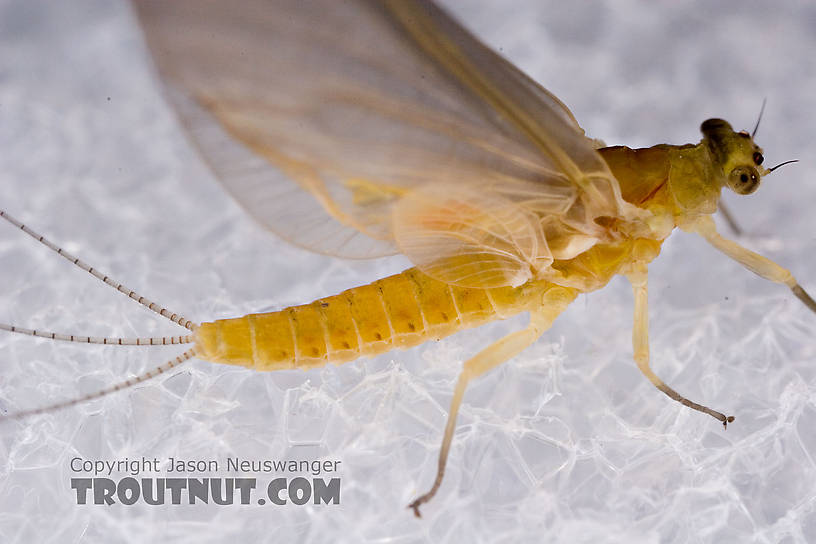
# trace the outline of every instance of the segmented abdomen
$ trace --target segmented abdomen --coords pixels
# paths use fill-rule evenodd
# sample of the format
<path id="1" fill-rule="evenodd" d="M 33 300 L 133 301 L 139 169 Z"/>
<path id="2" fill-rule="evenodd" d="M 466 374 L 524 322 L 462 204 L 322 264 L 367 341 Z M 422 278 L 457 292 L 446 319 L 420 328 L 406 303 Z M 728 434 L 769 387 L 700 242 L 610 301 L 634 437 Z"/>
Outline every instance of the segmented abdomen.
<path id="1" fill-rule="evenodd" d="M 404 348 L 447 336 L 461 329 L 477 326 L 494 319 L 508 317 L 526 310 L 533 304 L 540 304 L 543 293 L 551 288 L 564 289 L 547 283 L 526 284 L 517 288 L 479 289 L 457 287 L 435 280 L 413 268 L 404 272 L 307 304 L 278 311 L 204 323 L 196 331 L 196 356 L 213 362 L 242 365 L 262 370 L 318 366 L 329 362 L 339 364 L 366 355 L 375 355 L 397 347 Z"/>

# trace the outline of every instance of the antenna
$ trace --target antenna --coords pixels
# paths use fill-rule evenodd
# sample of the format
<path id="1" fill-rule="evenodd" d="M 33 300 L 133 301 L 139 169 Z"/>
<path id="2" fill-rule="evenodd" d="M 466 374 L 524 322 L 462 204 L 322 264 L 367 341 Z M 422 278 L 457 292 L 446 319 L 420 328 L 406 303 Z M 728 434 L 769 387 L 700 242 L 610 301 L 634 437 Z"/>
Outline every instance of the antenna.
<path id="1" fill-rule="evenodd" d="M 797 160 L 789 160 L 784 162 L 783 162 L 773 167 L 768 170 L 768 174 L 779 168 L 782 166 L 793 163 L 800 162 Z"/>
<path id="2" fill-rule="evenodd" d="M 760 124 L 765 107 L 767 99 L 768 98 L 763 98 L 763 99 L 760 111 L 754 128 L 751 133 L 751 138 L 753 139 L 754 138 Z"/>

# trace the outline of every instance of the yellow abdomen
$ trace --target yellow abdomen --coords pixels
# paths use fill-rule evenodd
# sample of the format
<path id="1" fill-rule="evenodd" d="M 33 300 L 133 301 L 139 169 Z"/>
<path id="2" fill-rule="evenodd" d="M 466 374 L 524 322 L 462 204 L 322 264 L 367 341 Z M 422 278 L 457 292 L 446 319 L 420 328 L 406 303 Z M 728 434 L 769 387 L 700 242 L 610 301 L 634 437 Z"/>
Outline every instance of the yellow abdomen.
<path id="1" fill-rule="evenodd" d="M 532 282 L 516 288 L 479 289 L 458 287 L 435 280 L 413 268 L 404 272 L 304 305 L 291 307 L 280 311 L 203 323 L 196 331 L 196 357 L 214 362 L 240 365 L 262 370 L 319 366 L 328 362 L 339 364 L 366 355 L 371 356 L 396 348 L 407 348 L 432 339 L 440 339 L 464 328 L 474 327 L 496 319 L 506 318 L 542 304 L 548 292 L 560 298 L 576 296 L 573 290 L 545 282 Z"/>

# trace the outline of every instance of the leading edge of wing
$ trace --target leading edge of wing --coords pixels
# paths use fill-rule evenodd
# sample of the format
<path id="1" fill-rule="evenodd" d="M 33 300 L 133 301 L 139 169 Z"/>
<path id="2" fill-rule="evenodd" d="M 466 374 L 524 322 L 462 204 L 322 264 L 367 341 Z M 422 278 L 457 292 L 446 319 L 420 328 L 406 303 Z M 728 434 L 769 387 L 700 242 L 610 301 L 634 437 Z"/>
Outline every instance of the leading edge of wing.
<path id="1" fill-rule="evenodd" d="M 429 0 L 384 0 L 391 14 L 427 55 L 443 66 L 461 82 L 507 118 L 538 147 L 554 161 L 560 171 L 579 187 L 591 193 L 595 192 L 591 179 L 605 178 L 612 191 L 602 190 L 595 197 L 607 198 L 611 196 L 617 201 L 608 203 L 615 206 L 609 215 L 619 215 L 623 204 L 617 182 L 606 164 L 595 149 L 595 141 L 587 138 L 570 111 L 561 101 L 500 55 L 485 45 L 459 24 L 442 9 Z"/>

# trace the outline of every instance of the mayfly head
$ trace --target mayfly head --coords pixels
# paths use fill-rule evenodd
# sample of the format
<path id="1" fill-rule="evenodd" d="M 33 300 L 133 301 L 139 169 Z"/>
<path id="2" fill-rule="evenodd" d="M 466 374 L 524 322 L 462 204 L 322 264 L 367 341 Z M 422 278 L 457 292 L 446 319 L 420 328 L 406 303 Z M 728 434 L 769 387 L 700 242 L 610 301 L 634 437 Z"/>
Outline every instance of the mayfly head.
<path id="1" fill-rule="evenodd" d="M 751 134 L 746 131 L 735 132 L 729 123 L 721 119 L 714 118 L 704 121 L 700 127 L 704 137 L 703 141 L 711 153 L 714 165 L 720 177 L 722 183 L 738 194 L 747 195 L 756 191 L 760 184 L 761 177 L 770 172 L 761 165 L 764 159 L 762 149 L 754 142 Z"/>

